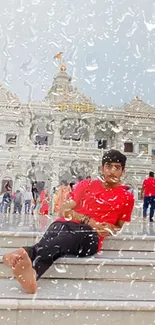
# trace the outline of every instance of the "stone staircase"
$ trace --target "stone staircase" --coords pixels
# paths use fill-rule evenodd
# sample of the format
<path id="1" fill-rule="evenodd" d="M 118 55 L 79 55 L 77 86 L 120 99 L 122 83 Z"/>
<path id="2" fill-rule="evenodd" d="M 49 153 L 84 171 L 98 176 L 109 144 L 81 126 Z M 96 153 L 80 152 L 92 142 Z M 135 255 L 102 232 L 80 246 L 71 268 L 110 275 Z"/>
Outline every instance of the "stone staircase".
<path id="1" fill-rule="evenodd" d="M 144 234 L 138 235 L 134 235 L 123 233 L 116 237 L 104 241 L 104 249 L 94 257 L 90 258 L 75 258 L 69 257 L 60 259 L 49 269 L 38 283 L 38 292 L 34 295 L 29 295 L 23 292 L 16 280 L 13 278 L 9 268 L 2 264 L 2 257 L 0 260 L 0 325 L 60 325 L 67 325 L 70 323 L 77 325 L 109 325 L 114 324 L 139 325 L 154 324 L 155 300 L 155 237 Z M 39 237 L 40 233 L 24 232 L 15 233 L 13 232 L 0 232 L 0 239 L 1 255 L 18 247 L 33 244 Z"/>

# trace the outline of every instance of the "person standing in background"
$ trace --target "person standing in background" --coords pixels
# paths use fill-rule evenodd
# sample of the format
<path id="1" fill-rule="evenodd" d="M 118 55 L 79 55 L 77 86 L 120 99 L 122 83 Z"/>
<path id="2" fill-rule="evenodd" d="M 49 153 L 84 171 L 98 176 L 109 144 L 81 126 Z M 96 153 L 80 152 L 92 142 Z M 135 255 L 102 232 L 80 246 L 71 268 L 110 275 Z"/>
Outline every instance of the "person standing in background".
<path id="1" fill-rule="evenodd" d="M 36 209 L 37 203 L 37 202 L 39 195 L 37 187 L 37 183 L 35 182 L 33 183 L 32 184 L 32 190 L 33 202 L 33 206 L 31 212 L 33 216 L 34 214 L 34 210 Z"/>
<path id="2" fill-rule="evenodd" d="M 40 219 L 39 224 L 39 228 L 41 231 L 44 230 L 48 223 L 48 217 L 50 205 L 50 197 L 48 191 L 48 189 L 44 189 L 40 194 L 39 205 L 40 203 L 39 210 L 39 216 L 40 214 L 39 221 Z"/>
<path id="3" fill-rule="evenodd" d="M 24 194 L 24 198 L 25 210 L 25 214 L 29 214 L 30 212 L 31 205 L 33 198 L 32 192 L 31 191 L 29 187 L 25 190 Z"/>
<path id="4" fill-rule="evenodd" d="M 150 207 L 150 211 L 149 216 L 150 222 L 154 222 L 153 218 L 155 207 L 155 183 L 154 172 L 150 171 L 149 173 L 149 177 L 144 180 L 142 186 L 141 193 L 140 197 L 142 201 L 143 198 L 143 220 L 146 221 L 147 212 L 149 205 Z"/>
<path id="5" fill-rule="evenodd" d="M 22 202 L 23 204 L 22 199 L 23 199 L 22 194 L 19 189 L 18 191 L 17 189 L 15 196 L 13 200 L 14 202 L 14 212 L 12 213 L 16 214 L 18 210 L 18 213 L 21 214 L 22 206 Z"/>
<path id="6" fill-rule="evenodd" d="M 3 196 L 2 205 L 2 212 L 5 214 L 10 214 L 11 207 L 12 197 L 11 193 L 10 191 L 6 191 Z"/>

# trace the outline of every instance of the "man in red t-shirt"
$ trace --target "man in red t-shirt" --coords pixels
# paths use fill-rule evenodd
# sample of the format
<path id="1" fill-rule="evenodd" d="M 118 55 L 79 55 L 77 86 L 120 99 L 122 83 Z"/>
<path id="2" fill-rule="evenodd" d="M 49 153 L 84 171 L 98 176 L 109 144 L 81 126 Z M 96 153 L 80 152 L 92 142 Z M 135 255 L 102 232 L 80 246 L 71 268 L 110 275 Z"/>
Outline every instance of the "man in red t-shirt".
<path id="1" fill-rule="evenodd" d="M 149 172 L 149 177 L 144 180 L 142 185 L 141 194 L 141 199 L 143 199 L 143 219 L 145 222 L 146 218 L 147 212 L 149 205 L 150 207 L 150 212 L 149 214 L 150 222 L 153 222 L 153 218 L 155 207 L 155 183 L 154 172 Z"/>
<path id="2" fill-rule="evenodd" d="M 133 195 L 120 185 L 120 179 L 124 171 L 127 157 L 117 150 L 110 150 L 103 155 L 102 162 L 102 171 L 103 177 L 96 180 L 86 179 L 82 181 L 75 187 L 68 200 L 64 203 L 61 211 L 59 212 L 60 218 L 51 224 L 40 241 L 35 246 L 22 248 L 12 253 L 4 255 L 3 262 L 12 268 L 15 276 L 27 293 L 35 293 L 37 289 L 37 281 L 41 276 L 52 264 L 56 259 L 65 255 L 72 255 L 81 257 L 95 255 L 101 248 L 104 237 L 117 233 L 122 227 L 125 222 L 130 222 L 134 201 Z"/>

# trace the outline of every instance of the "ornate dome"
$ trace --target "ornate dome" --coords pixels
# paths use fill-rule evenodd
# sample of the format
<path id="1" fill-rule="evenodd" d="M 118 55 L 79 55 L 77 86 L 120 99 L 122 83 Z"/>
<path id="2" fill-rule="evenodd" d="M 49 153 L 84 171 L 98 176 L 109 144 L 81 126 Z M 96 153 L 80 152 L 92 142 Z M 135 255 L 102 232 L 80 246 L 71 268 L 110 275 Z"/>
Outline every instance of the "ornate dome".
<path id="1" fill-rule="evenodd" d="M 141 101 L 137 95 L 135 99 L 134 99 L 129 103 L 125 105 L 124 105 L 123 109 L 124 107 L 125 112 L 130 113 L 155 113 L 155 108 L 150 105 L 146 103 L 145 104 L 142 100 Z"/>
<path id="2" fill-rule="evenodd" d="M 3 84 L 0 84 L 0 102 L 5 104 L 5 105 L 7 104 L 15 106 L 19 106 L 20 105 L 20 101 L 17 95 L 16 94 L 12 94 L 9 90 L 7 90 Z"/>
<path id="3" fill-rule="evenodd" d="M 72 82 L 72 78 L 67 74 L 66 70 L 66 66 L 64 63 L 60 66 L 60 70 L 59 72 L 54 78 L 54 80 L 51 89 L 49 90 L 45 100 L 51 103 L 55 102 L 55 104 L 59 110 L 66 110 L 80 112 L 93 112 L 95 108 L 95 105 L 90 98 L 86 97 L 85 95 L 80 93 L 76 87 L 73 91 L 71 80 Z"/>
<path id="4" fill-rule="evenodd" d="M 72 80 L 70 76 L 68 75 L 66 71 L 66 67 L 64 63 L 63 63 L 60 68 L 60 72 L 56 75 L 54 77 L 53 83 L 51 88 L 50 88 L 46 97 L 45 96 L 45 100 L 48 100 L 53 102 L 53 98 L 57 103 L 57 97 L 64 94 L 65 93 L 69 94 L 69 93 L 73 91 L 73 88 L 71 84 L 71 80 Z"/>

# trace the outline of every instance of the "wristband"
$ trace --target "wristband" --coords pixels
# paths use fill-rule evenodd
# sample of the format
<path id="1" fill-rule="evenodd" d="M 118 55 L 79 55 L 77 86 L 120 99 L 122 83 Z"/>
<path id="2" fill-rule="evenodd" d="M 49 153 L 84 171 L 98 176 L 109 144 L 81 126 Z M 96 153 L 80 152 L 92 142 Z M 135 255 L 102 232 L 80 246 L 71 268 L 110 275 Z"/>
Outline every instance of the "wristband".
<path id="1" fill-rule="evenodd" d="M 81 220 L 81 223 L 84 224 L 88 224 L 88 223 L 90 219 L 88 216 L 83 216 Z"/>

